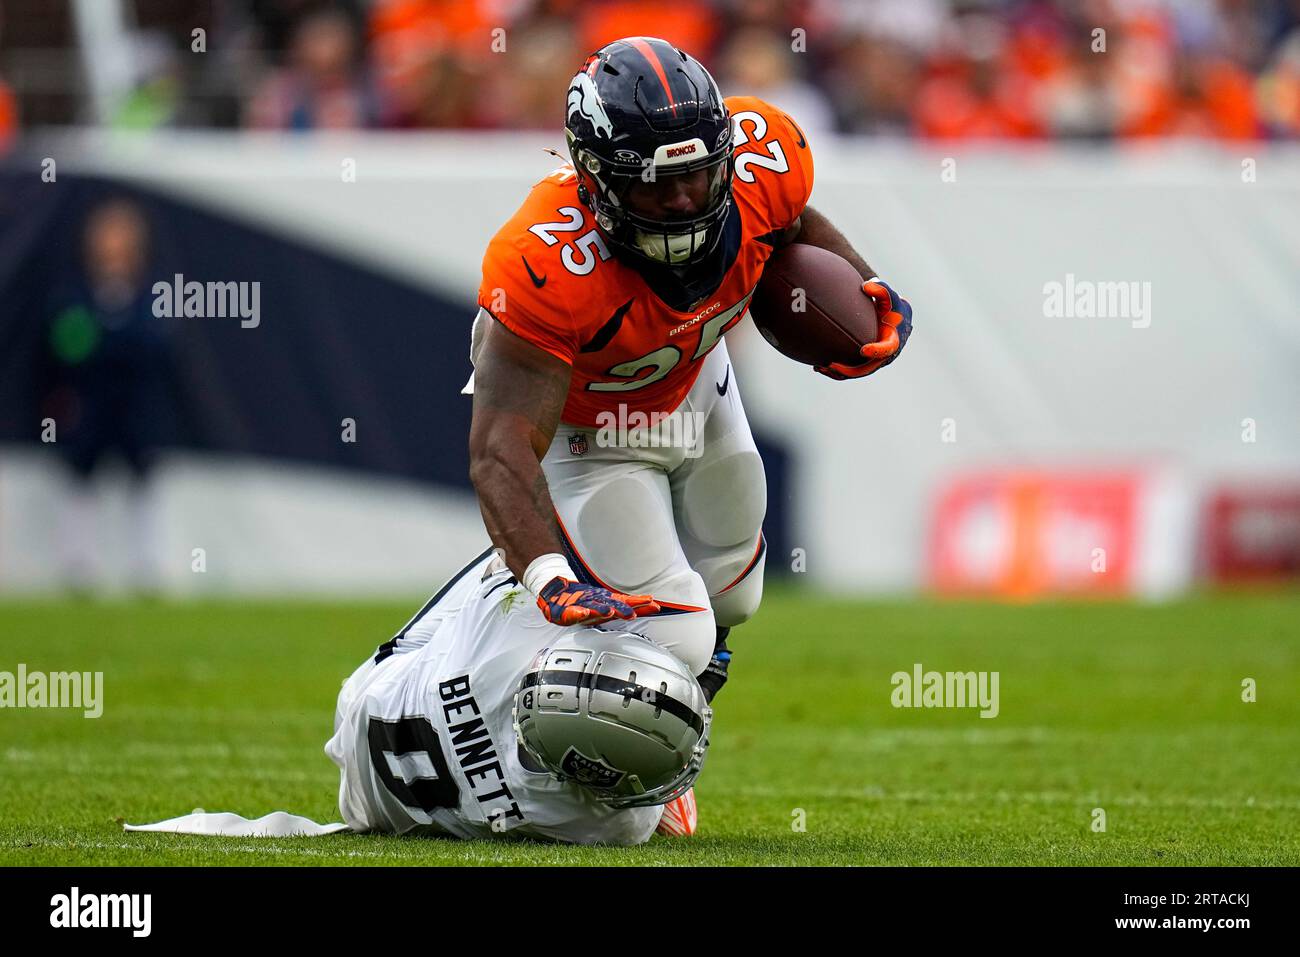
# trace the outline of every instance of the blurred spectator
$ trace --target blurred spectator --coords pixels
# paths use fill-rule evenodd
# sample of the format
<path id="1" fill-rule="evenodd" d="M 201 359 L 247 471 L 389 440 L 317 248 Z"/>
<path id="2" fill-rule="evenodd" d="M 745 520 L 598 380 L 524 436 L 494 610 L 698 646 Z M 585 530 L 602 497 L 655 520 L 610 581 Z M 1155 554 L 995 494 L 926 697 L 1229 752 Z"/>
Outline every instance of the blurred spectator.
<path id="1" fill-rule="evenodd" d="M 167 37 L 158 32 L 142 31 L 132 36 L 134 47 L 132 61 L 134 84 L 132 90 L 118 106 L 111 121 L 115 127 L 138 130 L 173 125 L 180 103 L 181 78 L 176 52 Z"/>
<path id="2" fill-rule="evenodd" d="M 17 101 L 9 87 L 5 83 L 3 77 L 0 77 L 0 156 L 4 155 L 8 150 L 16 137 L 18 125 L 18 108 Z M 4 30 L 4 8 L 0 5 L 0 39 L 2 39 Z"/>
<path id="3" fill-rule="evenodd" d="M 231 113 L 219 104 L 240 100 L 246 126 L 293 129 L 332 127 L 461 128 L 559 128 L 563 84 L 587 53 L 622 35 L 660 35 L 700 58 L 717 75 L 725 93 L 764 96 L 791 112 L 807 129 L 961 139 L 1198 137 L 1224 140 L 1299 136 L 1300 0 L 674 0 L 345 0 L 175 0 L 164 23 L 138 22 L 141 32 L 159 26 L 176 41 L 182 25 L 206 14 L 221 47 L 202 70 L 149 49 L 136 51 L 139 85 L 114 122 L 135 126 L 220 120 Z M 18 6 L 34 50 L 44 37 L 34 26 L 41 0 L 6 0 Z M 0 84 L 0 144 L 15 108 Z M 24 115 L 35 116 L 39 83 L 29 92 L 18 86 Z"/>
<path id="4" fill-rule="evenodd" d="M 1102 56 L 1088 55 L 1070 59 L 1044 89 L 1045 122 L 1049 133 L 1060 138 L 1105 139 L 1112 137 L 1118 128 L 1120 104 L 1108 62 Z"/>
<path id="5" fill-rule="evenodd" d="M 238 0 L 246 6 L 257 31 L 257 42 L 261 50 L 269 55 L 272 62 L 275 66 L 283 65 L 284 56 L 289 49 L 294 35 L 302 20 L 324 9 L 339 11 L 347 15 L 355 28 L 360 29 L 365 21 L 365 9 L 373 4 L 373 0 Z"/>
<path id="6" fill-rule="evenodd" d="M 702 0 L 676 0 L 668 4 L 661 0 L 610 0 L 604 3 L 572 2 L 552 5 L 562 10 L 567 8 L 578 24 L 579 38 L 583 56 L 620 37 L 645 35 L 661 37 L 686 50 L 706 64 L 712 59 L 720 32 L 716 6 Z"/>
<path id="7" fill-rule="evenodd" d="M 1180 98 L 1174 129 L 1170 131 L 1179 135 L 1234 140 L 1254 139 L 1261 132 L 1257 120 L 1251 79 L 1244 70 L 1222 57 L 1205 56 L 1180 61 L 1177 76 Z"/>
<path id="8" fill-rule="evenodd" d="M 400 76 L 394 73 L 384 78 L 386 97 L 390 107 L 391 125 L 402 128 L 472 128 L 490 125 L 476 107 L 480 97 L 481 72 L 473 69 L 455 51 L 448 48 L 429 48 L 404 67 Z"/>
<path id="9" fill-rule="evenodd" d="M 127 561 L 136 587 L 149 591 L 156 583 L 157 570 L 152 499 L 146 479 L 160 449 L 172 441 L 169 344 L 163 327 L 152 313 L 152 288 L 149 278 L 150 246 L 149 225 L 141 209 L 130 200 L 114 199 L 91 210 L 82 233 L 81 262 L 69 284 L 52 292 L 49 314 L 48 341 L 52 372 L 44 407 L 58 429 L 56 445 L 74 474 L 75 484 L 61 512 L 60 546 L 66 577 L 73 587 L 88 587 L 99 577 L 93 564 L 97 528 L 97 509 L 91 481 L 95 469 L 106 456 L 119 452 L 136 478 L 130 501 L 131 540 L 136 551 Z"/>
<path id="10" fill-rule="evenodd" d="M 473 0 L 375 0 L 368 23 L 371 56 L 380 90 L 390 106 L 390 124 L 399 127 L 443 127 L 466 128 L 494 125 L 478 108 L 483 98 L 484 60 L 491 53 L 494 27 L 509 27 L 511 20 L 495 16 L 500 5 Z M 506 49 L 510 48 L 510 37 L 506 35 Z"/>
<path id="11" fill-rule="evenodd" d="M 9 88 L 4 83 L 0 78 L 0 155 L 6 153 L 16 137 L 18 126 L 18 119 L 17 102 Z"/>
<path id="12" fill-rule="evenodd" d="M 973 13 L 960 18 L 926 65 L 929 76 L 920 84 L 914 104 L 914 129 L 922 137 L 940 139 L 1022 138 L 1040 135 L 1044 130 L 1042 116 L 1037 109 L 1042 76 L 1051 69 L 1033 58 L 1033 42 L 1022 41 L 1015 26 L 985 13 Z"/>
<path id="13" fill-rule="evenodd" d="M 918 81 L 919 68 L 916 59 L 903 47 L 886 39 L 865 33 L 852 36 L 838 51 L 830 85 L 840 128 L 857 132 L 890 135 L 904 135 L 911 132 L 912 103 Z"/>
<path id="14" fill-rule="evenodd" d="M 843 37 L 868 37 L 875 41 L 888 44 L 893 50 L 915 60 L 927 55 L 937 44 L 952 20 L 954 5 L 946 0 L 861 0 L 852 3 L 840 2 L 827 3 L 834 21 L 834 30 Z"/>
<path id="15" fill-rule="evenodd" d="M 1262 119 L 1275 135 L 1290 138 L 1300 138 L 1300 26 L 1294 28 L 1280 45 L 1275 55 L 1258 81 L 1257 87 Z"/>
<path id="16" fill-rule="evenodd" d="M 545 19 L 523 24 L 512 33 L 513 52 L 509 60 L 509 69 L 491 70 L 482 91 L 483 115 L 495 126 L 510 128 L 534 128 L 556 130 L 564 124 L 564 93 L 573 75 L 589 51 L 581 49 L 569 22 L 557 19 Z"/>
<path id="17" fill-rule="evenodd" d="M 378 126 L 383 118 L 377 96 L 360 61 L 357 30 L 351 18 L 341 9 L 327 8 L 307 15 L 294 26 L 289 44 L 287 65 L 274 71 L 257 92 L 248 108 L 247 124 L 254 127 L 298 130 Z"/>
<path id="18" fill-rule="evenodd" d="M 756 27 L 748 27 L 735 34 L 722 52 L 717 79 L 725 95 L 752 95 L 768 101 L 790 114 L 806 133 L 814 137 L 823 131 L 834 129 L 834 115 L 826 96 L 820 89 L 798 77 L 799 61 L 807 56 L 793 52 L 787 36 Z"/>

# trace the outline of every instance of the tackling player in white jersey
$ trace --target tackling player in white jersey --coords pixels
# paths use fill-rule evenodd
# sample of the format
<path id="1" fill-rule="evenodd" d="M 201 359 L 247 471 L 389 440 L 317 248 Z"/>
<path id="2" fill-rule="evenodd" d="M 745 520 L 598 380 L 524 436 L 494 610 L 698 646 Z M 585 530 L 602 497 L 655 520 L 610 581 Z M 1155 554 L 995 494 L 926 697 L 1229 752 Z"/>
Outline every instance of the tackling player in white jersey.
<path id="1" fill-rule="evenodd" d="M 574 843 L 640 844 L 654 833 L 691 833 L 694 829 L 693 783 L 705 755 L 711 712 L 689 667 L 650 640 L 626 633 L 552 624 L 491 549 L 460 572 L 400 632 L 354 672 L 339 694 L 334 734 L 324 750 L 341 769 L 340 812 L 353 831 L 436 833 L 462 838 L 514 836 Z"/>

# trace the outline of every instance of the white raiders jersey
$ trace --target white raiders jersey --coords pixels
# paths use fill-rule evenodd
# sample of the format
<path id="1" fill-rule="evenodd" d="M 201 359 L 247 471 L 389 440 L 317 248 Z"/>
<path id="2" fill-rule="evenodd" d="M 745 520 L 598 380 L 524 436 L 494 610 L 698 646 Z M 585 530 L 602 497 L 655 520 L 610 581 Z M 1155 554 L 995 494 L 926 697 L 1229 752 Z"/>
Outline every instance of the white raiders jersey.
<path id="1" fill-rule="evenodd" d="M 334 734 L 324 751 L 341 768 L 340 813 L 353 831 L 439 833 L 467 839 L 512 836 L 584 844 L 636 845 L 647 841 L 659 823 L 662 807 L 610 809 L 575 783 L 524 766 L 513 726 L 512 709 L 515 692 L 537 653 L 565 631 L 545 619 L 533 600 L 490 549 L 459 573 L 400 632 L 354 672 L 339 694 Z"/>

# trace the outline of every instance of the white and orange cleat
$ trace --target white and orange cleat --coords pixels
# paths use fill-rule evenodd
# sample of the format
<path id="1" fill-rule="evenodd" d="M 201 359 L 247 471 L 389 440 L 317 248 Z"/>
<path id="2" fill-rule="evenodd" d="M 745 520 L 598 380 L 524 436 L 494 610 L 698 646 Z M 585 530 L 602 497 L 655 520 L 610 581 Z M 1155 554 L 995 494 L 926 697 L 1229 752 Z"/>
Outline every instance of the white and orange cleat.
<path id="1" fill-rule="evenodd" d="M 686 837 L 694 834 L 698 824 L 698 813 L 693 787 L 683 795 L 665 805 L 660 821 L 656 829 L 657 834 L 673 837 Z"/>

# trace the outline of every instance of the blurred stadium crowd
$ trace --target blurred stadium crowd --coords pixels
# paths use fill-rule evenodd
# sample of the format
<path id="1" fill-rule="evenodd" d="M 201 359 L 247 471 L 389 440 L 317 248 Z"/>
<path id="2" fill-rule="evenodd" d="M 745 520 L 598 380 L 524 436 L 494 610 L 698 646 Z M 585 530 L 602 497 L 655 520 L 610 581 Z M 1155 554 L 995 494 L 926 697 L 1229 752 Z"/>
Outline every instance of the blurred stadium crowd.
<path id="1" fill-rule="evenodd" d="M 698 56 L 713 70 L 724 90 L 760 95 L 793 113 L 807 129 L 939 139 L 1108 139 L 1179 136 L 1232 140 L 1300 137 L 1300 0 L 671 0 L 122 0 L 125 24 L 116 37 L 121 81 L 106 95 L 94 77 L 114 50 L 94 47 L 84 6 L 119 0 L 0 0 L 0 147 L 22 127 L 93 121 L 122 127 L 195 126 L 267 128 L 557 128 L 561 91 L 586 53 L 621 35 L 662 35 Z M 194 30 L 203 29 L 203 53 L 194 52 Z"/>

